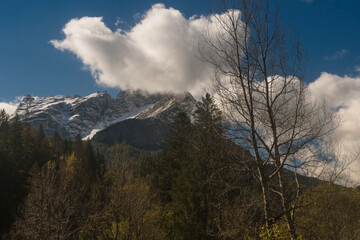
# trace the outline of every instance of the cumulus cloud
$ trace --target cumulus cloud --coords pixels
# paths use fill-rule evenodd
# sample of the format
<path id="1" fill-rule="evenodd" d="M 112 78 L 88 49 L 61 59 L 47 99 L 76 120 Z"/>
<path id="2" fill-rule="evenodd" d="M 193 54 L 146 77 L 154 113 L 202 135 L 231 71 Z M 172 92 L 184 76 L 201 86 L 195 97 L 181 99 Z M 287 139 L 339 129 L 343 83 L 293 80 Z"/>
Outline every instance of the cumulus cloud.
<path id="1" fill-rule="evenodd" d="M 3 110 L 4 109 L 6 113 L 10 115 L 14 113 L 15 113 L 16 110 L 22 97 L 20 97 L 16 98 L 14 101 L 6 102 L 0 102 L 0 110 Z"/>
<path id="2" fill-rule="evenodd" d="M 196 95 L 201 94 L 203 89 L 209 82 L 213 74 L 208 65 L 197 58 L 197 53 L 204 31 L 209 31 L 210 38 L 216 34 L 219 29 L 213 16 L 205 16 L 186 18 L 177 10 L 172 8 L 167 8 L 162 4 L 156 4 L 144 14 L 138 23 L 127 31 L 120 28 L 120 20 L 116 23 L 117 28 L 114 32 L 104 24 L 102 17 L 84 17 L 71 20 L 63 27 L 64 39 L 50 41 L 53 46 L 59 50 L 71 52 L 77 56 L 92 74 L 98 84 L 114 88 L 129 89 L 142 89 L 150 92 L 165 91 L 189 91 Z M 325 98 L 330 107 L 336 110 L 342 119 L 341 127 L 337 128 L 332 137 L 334 141 L 338 142 L 348 150 L 360 145 L 360 139 L 358 135 L 360 128 L 360 78 L 343 77 L 323 72 L 320 77 L 308 86 L 314 97 Z M 334 60 L 343 58 L 348 52 L 345 48 L 330 56 L 324 56 L 325 60 Z M 360 164 L 353 168 L 360 173 Z M 306 2 L 311 2 L 311 0 L 302 0 Z"/>
<path id="3" fill-rule="evenodd" d="M 124 89 L 143 89 L 151 92 L 160 91 L 189 91 L 195 94 L 199 93 L 211 78 L 211 71 L 208 65 L 198 59 L 197 54 L 200 40 L 205 30 L 215 29 L 215 24 L 212 17 L 197 17 L 185 18 L 177 9 L 167 8 L 162 4 L 155 4 L 144 15 L 141 21 L 128 31 L 120 29 L 113 31 L 106 26 L 101 17 L 85 17 L 70 20 L 62 30 L 65 35 L 64 40 L 51 40 L 50 42 L 54 47 L 63 51 L 67 50 L 75 54 L 91 72 L 99 85 Z"/>
<path id="4" fill-rule="evenodd" d="M 330 56 L 324 56 L 324 59 L 330 61 L 340 59 L 342 59 L 348 52 L 349 51 L 345 49 L 341 49 L 343 50 L 338 51 L 334 54 Z"/>
<path id="5" fill-rule="evenodd" d="M 356 72 L 360 72 L 360 65 L 356 65 L 354 68 L 355 73 Z"/>
<path id="6" fill-rule="evenodd" d="M 337 112 L 341 120 L 340 126 L 336 129 L 332 135 L 332 141 L 337 143 L 342 151 L 342 155 L 346 158 L 351 158 L 350 154 L 352 154 L 360 149 L 360 139 L 359 135 L 360 131 L 360 77 L 352 77 L 346 76 L 342 77 L 337 75 L 326 73 L 322 73 L 320 77 L 313 82 L 309 84 L 309 88 L 312 94 L 318 99 L 323 98 L 329 106 Z M 360 175 L 360 163 L 356 162 L 351 167 L 355 175 L 360 181 L 359 173 Z"/>

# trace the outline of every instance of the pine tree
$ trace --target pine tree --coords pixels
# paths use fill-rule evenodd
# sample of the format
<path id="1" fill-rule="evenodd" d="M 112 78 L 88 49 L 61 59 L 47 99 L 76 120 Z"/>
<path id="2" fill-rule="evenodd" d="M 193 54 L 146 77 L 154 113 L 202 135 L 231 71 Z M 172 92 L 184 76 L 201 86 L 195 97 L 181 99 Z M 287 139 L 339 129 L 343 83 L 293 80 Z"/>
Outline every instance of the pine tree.
<path id="1" fill-rule="evenodd" d="M 58 132 L 55 132 L 52 138 L 51 145 L 56 158 L 58 158 L 60 156 L 65 155 L 64 151 L 65 151 L 64 141 L 61 137 Z"/>
<path id="2" fill-rule="evenodd" d="M 23 163 L 24 157 L 22 147 L 22 135 L 23 125 L 17 115 L 11 123 L 8 122 L 6 115 L 2 115 L 5 117 L 1 125 L 1 134 L 2 142 L 1 140 L 0 176 L 0 217 L 0 234 L 10 226 L 14 219 L 14 216 L 20 203 L 26 195 L 27 191 L 27 180 L 28 176 L 27 169 Z"/>
<path id="3" fill-rule="evenodd" d="M 169 202 L 168 207 L 173 217 L 172 237 L 176 239 L 208 239 L 213 237 L 215 230 L 211 229 L 211 223 L 216 216 L 211 208 L 214 208 L 218 202 L 215 198 L 215 189 L 220 189 L 219 180 L 214 178 L 218 177 L 218 169 L 225 169 L 226 157 L 223 153 L 224 144 L 227 140 L 223 136 L 222 120 L 220 111 L 209 94 L 206 94 L 198 105 L 197 109 L 194 115 L 195 124 L 192 124 L 189 117 L 184 113 L 180 113 L 171 128 L 169 139 L 167 143 L 166 156 L 161 163 L 161 173 L 157 177 L 158 184 L 169 193 Z"/>
<path id="4" fill-rule="evenodd" d="M 75 138 L 73 150 L 74 154 L 77 159 L 83 159 L 84 157 L 83 144 L 80 133 L 78 133 Z"/>
<path id="5" fill-rule="evenodd" d="M 45 135 L 44 130 L 42 125 L 40 125 L 39 129 L 36 131 L 35 138 L 36 149 L 35 154 L 35 162 L 38 166 L 40 168 L 47 162 L 51 160 L 52 160 L 53 156 L 52 155 L 50 143 L 46 136 Z"/>
<path id="6" fill-rule="evenodd" d="M 232 170 L 232 166 L 239 148 L 231 141 L 226 137 L 224 129 L 222 115 L 210 94 L 206 94 L 199 103 L 194 114 L 194 124 L 191 124 L 190 119 L 181 114 L 172 126 L 167 148 L 166 162 L 163 162 L 163 166 L 168 166 L 165 170 L 171 201 L 167 206 L 173 214 L 173 226 L 172 231 L 174 239 L 221 239 L 227 226 L 225 226 L 226 220 L 223 215 L 224 211 L 231 212 L 232 209 L 226 206 L 232 206 L 238 194 L 233 191 L 229 186 L 236 188 L 240 185 L 239 179 L 236 173 Z"/>
<path id="7" fill-rule="evenodd" d="M 96 169 L 98 168 L 96 160 L 92 145 L 90 140 L 87 140 L 83 146 L 83 159 L 81 160 L 82 166 L 84 169 L 89 175 L 89 176 L 94 177 L 96 174 Z"/>

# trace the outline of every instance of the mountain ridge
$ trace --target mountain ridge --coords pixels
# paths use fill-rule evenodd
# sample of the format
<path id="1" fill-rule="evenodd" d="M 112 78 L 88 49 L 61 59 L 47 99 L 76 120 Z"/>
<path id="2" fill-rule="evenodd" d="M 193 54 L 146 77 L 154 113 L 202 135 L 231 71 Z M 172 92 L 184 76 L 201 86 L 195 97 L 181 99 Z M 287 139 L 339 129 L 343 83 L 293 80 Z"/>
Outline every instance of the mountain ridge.
<path id="1" fill-rule="evenodd" d="M 16 116 L 28 123 L 35 128 L 39 128 L 41 124 L 46 135 L 51 137 L 56 132 L 65 138 L 74 139 L 79 132 L 83 139 L 91 139 L 99 132 L 114 124 L 132 119 L 144 120 L 149 119 L 158 119 L 165 126 L 169 126 L 178 112 L 183 111 L 191 115 L 195 108 L 197 102 L 189 92 L 177 94 L 171 93 L 149 93 L 137 90 L 138 91 L 121 91 L 118 95 L 113 98 L 106 91 L 93 93 L 83 97 L 77 95 L 69 96 L 61 95 L 42 97 L 34 97 L 29 94 L 22 99 L 12 118 Z M 157 122 L 156 126 L 162 125 Z M 138 126 L 138 123 L 133 125 Z"/>

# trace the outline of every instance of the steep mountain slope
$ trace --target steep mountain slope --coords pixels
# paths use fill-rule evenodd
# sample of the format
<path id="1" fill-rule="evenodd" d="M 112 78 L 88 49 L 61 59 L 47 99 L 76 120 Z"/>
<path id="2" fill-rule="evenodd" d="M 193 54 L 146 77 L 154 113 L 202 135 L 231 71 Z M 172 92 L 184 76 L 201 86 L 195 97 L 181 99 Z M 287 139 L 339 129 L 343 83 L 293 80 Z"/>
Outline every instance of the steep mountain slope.
<path id="1" fill-rule="evenodd" d="M 116 123 L 131 119 L 147 120 L 131 123 L 131 126 L 138 126 L 143 123 L 150 128 L 162 127 L 161 136 L 166 136 L 166 130 L 176 115 L 180 111 L 184 111 L 190 114 L 195 109 L 196 101 L 190 93 L 178 94 L 150 94 L 139 91 L 121 91 L 114 99 L 105 91 L 91 94 L 87 96 L 83 97 L 76 95 L 71 97 L 62 95 L 47 97 L 34 97 L 27 95 L 20 103 L 13 117 L 17 115 L 37 129 L 42 124 L 46 135 L 51 136 L 56 132 L 64 137 L 73 139 L 79 132 L 85 138 L 91 138 L 98 132 Z M 129 121 L 125 124 L 119 124 L 120 128 L 116 131 L 121 135 L 126 131 L 124 126 L 129 126 Z M 149 119 L 158 119 L 155 121 L 147 121 Z"/>
<path id="2" fill-rule="evenodd" d="M 157 118 L 164 122 L 173 122 L 178 112 L 183 111 L 189 114 L 193 112 L 195 108 L 196 101 L 191 94 L 187 92 L 182 94 L 172 95 L 170 94 L 162 96 L 162 98 L 154 104 L 138 114 L 135 118 L 142 119 L 153 118 Z"/>
<path id="3" fill-rule="evenodd" d="M 102 117 L 111 102 L 111 96 L 106 92 L 98 93 L 91 94 L 85 97 L 81 97 L 76 95 L 71 97 L 60 95 L 48 97 L 32 97 L 31 95 L 27 95 L 20 103 L 15 113 L 19 117 L 27 122 L 32 126 L 36 128 L 42 125 L 46 135 L 51 136 L 56 132 L 65 137 L 73 138 L 80 132 L 84 133 L 98 122 Z"/>
<path id="4" fill-rule="evenodd" d="M 165 140 L 169 134 L 169 127 L 174 120 L 177 114 L 181 111 L 191 114 L 195 109 L 196 101 L 190 93 L 185 93 L 183 94 L 173 95 L 171 94 L 163 95 L 161 99 L 154 104 L 139 113 L 131 119 L 128 119 L 112 125 L 109 127 L 95 134 L 93 141 L 105 143 L 111 145 L 116 142 L 120 143 L 124 141 L 136 147 L 146 149 L 157 149 L 165 147 Z"/>
<path id="5" fill-rule="evenodd" d="M 92 140 L 96 142 L 100 142 L 110 146 L 116 142 L 120 143 L 124 141 L 133 146 L 141 149 L 152 150 L 160 149 L 165 147 L 165 140 L 169 134 L 169 128 L 170 124 L 165 123 L 158 119 L 154 118 L 148 118 L 146 119 L 129 119 L 119 122 L 108 127 L 103 130 L 96 133 Z"/>

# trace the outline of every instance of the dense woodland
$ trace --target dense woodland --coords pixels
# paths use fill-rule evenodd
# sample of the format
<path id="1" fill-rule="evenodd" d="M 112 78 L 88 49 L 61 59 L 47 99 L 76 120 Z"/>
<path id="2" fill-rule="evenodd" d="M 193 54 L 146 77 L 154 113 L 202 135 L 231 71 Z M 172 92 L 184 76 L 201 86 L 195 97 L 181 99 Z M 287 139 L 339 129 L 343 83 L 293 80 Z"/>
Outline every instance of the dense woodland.
<path id="1" fill-rule="evenodd" d="M 252 165 L 252 154 L 230 139 L 220 111 L 208 93 L 198 105 L 197 109 L 193 116 L 188 116 L 184 113 L 179 113 L 171 128 L 165 151 L 151 152 L 133 148 L 124 142 L 109 147 L 104 145 L 81 140 L 80 135 L 73 141 L 61 138 L 57 133 L 49 139 L 44 134 L 42 129 L 33 129 L 27 124 L 16 118 L 9 121 L 9 116 L 2 110 L 0 117 L 0 235 L 2 239 L 212 239 L 290 239 L 280 198 L 275 190 L 278 184 L 276 178 L 266 183 L 266 191 L 268 191 L 269 225 L 264 221 L 261 188 L 254 172 L 257 168 Z M 347 188 L 323 181 L 303 177 L 299 178 L 301 189 L 296 210 L 295 225 L 298 239 L 360 239 L 360 190 L 355 188 Z M 284 169 L 287 194 L 291 197 L 294 183 L 291 171 Z M 269 164 L 265 172 L 272 172 L 273 165 Z"/>

